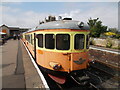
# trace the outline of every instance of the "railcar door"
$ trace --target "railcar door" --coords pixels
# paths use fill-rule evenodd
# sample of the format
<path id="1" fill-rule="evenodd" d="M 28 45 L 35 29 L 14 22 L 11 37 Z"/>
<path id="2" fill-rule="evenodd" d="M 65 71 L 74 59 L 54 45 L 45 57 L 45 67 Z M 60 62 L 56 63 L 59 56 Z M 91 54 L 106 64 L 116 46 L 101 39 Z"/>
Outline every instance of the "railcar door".
<path id="1" fill-rule="evenodd" d="M 70 61 L 71 57 L 70 54 L 71 50 L 70 52 L 71 47 L 70 49 L 71 45 L 70 46 L 71 37 L 70 36 L 72 35 L 67 34 L 63 33 L 65 34 L 57 34 L 56 37 L 56 48 L 58 51 L 61 51 L 61 53 L 59 52 L 57 58 L 57 60 L 61 63 L 64 70 L 65 71 L 70 72 Z"/>
<path id="2" fill-rule="evenodd" d="M 79 70 L 87 68 L 88 57 L 88 53 L 85 49 L 86 44 L 85 46 L 86 43 L 84 42 L 86 41 L 85 39 L 85 35 L 83 34 L 75 34 L 74 36 L 73 43 L 74 41 L 74 46 L 73 44 L 74 48 L 73 46 L 74 50 L 72 54 L 71 52 L 71 65 L 70 63 L 71 67 L 71 71 L 75 70 Z"/>

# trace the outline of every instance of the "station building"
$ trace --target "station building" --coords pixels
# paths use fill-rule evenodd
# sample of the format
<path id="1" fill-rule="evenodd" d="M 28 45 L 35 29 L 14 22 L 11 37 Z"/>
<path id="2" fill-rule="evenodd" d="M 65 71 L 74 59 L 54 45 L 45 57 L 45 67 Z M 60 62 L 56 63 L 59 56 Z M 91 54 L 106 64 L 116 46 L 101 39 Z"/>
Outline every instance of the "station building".
<path id="1" fill-rule="evenodd" d="M 2 24 L 4 25 L 0 26 L 0 32 L 7 34 L 6 35 L 6 37 L 13 37 L 14 34 L 17 35 L 24 32 L 28 30 L 30 28 L 26 28 L 14 27 L 10 27 L 6 25 Z"/>

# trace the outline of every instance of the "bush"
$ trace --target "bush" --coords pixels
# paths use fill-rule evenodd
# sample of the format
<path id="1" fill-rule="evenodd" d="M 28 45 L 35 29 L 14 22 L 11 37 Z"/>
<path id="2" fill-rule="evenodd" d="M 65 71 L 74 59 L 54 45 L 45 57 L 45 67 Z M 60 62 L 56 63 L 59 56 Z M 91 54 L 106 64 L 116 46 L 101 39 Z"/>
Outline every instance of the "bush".
<path id="1" fill-rule="evenodd" d="M 91 36 L 90 41 L 90 45 L 95 45 L 94 37 L 93 39 Z"/>
<path id="2" fill-rule="evenodd" d="M 117 49 L 120 50 L 120 47 L 119 46 L 115 48 L 111 48 L 113 49 Z"/>
<path id="3" fill-rule="evenodd" d="M 107 48 L 111 48 L 112 47 L 112 43 L 108 42 L 107 42 L 106 46 Z"/>
<path id="4" fill-rule="evenodd" d="M 115 38 L 120 39 L 120 34 L 116 34 Z"/>
<path id="5" fill-rule="evenodd" d="M 105 40 L 107 41 L 106 46 L 106 48 L 111 48 L 112 46 L 112 41 L 109 39 Z"/>

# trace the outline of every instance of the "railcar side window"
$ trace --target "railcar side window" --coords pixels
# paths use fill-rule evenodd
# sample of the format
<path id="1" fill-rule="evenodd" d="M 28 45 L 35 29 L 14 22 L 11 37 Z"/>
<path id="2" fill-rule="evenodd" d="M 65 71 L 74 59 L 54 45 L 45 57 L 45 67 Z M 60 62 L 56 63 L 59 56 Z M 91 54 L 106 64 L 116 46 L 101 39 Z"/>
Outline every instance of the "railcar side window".
<path id="1" fill-rule="evenodd" d="M 43 34 L 38 34 L 37 36 L 38 42 L 38 46 L 42 48 L 43 48 Z"/>
<path id="2" fill-rule="evenodd" d="M 28 41 L 30 44 L 30 35 L 28 35 Z"/>
<path id="3" fill-rule="evenodd" d="M 31 33 L 31 44 L 33 44 L 33 38 Z"/>
<path id="4" fill-rule="evenodd" d="M 25 35 L 25 39 L 30 43 L 30 36 L 29 35 Z"/>
<path id="5" fill-rule="evenodd" d="M 54 49 L 55 47 L 55 43 L 54 34 L 46 34 L 45 37 L 45 48 L 50 49 Z"/>
<path id="6" fill-rule="evenodd" d="M 27 40 L 27 35 L 25 35 L 25 39 Z"/>
<path id="7" fill-rule="evenodd" d="M 70 48 L 70 35 L 68 34 L 57 34 L 56 37 L 56 48 L 59 50 L 69 50 Z"/>
<path id="8" fill-rule="evenodd" d="M 77 49 L 84 49 L 84 42 L 85 38 L 84 34 L 77 34 L 76 33 L 75 38 L 74 42 L 75 40 L 74 44 L 74 48 Z"/>
<path id="9" fill-rule="evenodd" d="M 89 49 L 89 35 L 87 35 L 86 38 L 86 49 Z"/>

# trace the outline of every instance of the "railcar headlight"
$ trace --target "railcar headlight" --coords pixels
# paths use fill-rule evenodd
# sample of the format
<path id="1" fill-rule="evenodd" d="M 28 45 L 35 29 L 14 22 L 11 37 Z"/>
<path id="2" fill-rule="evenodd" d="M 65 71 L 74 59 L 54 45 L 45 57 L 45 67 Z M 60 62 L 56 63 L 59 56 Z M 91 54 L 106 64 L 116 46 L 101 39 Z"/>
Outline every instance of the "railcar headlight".
<path id="1" fill-rule="evenodd" d="M 54 62 L 50 62 L 49 65 L 55 70 L 59 70 L 63 67 L 58 63 Z"/>

